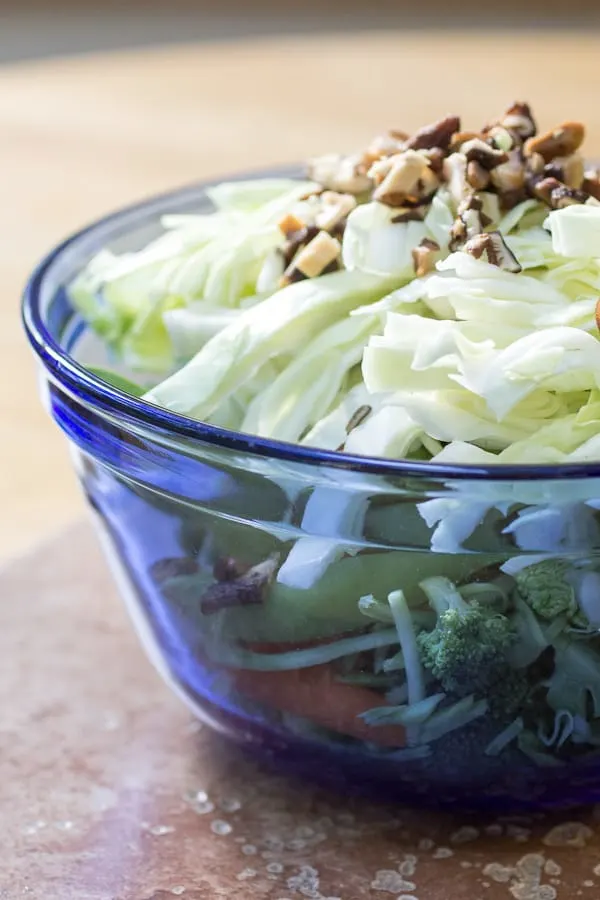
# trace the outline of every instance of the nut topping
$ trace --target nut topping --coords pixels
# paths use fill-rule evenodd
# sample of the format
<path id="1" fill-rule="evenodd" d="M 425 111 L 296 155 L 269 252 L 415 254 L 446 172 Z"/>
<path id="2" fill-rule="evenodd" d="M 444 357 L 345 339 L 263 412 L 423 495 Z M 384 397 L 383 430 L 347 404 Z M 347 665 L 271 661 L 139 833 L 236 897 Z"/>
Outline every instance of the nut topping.
<path id="1" fill-rule="evenodd" d="M 447 149 L 454 134 L 460 130 L 460 121 L 459 117 L 453 116 L 448 116 L 443 119 L 419 129 L 406 143 L 405 148 L 415 150 L 424 150 L 438 148 L 443 150 Z"/>
<path id="2" fill-rule="evenodd" d="M 326 188 L 337 192 L 358 195 L 369 191 L 372 187 L 372 183 L 368 176 L 360 172 L 360 159 L 356 157 L 346 157 L 334 154 L 329 154 L 310 161 L 308 167 L 308 176 Z"/>
<path id="3" fill-rule="evenodd" d="M 456 212 L 449 239 L 449 250 L 454 251 L 469 243 L 471 252 L 497 256 L 513 272 L 518 264 L 503 246 L 501 237 L 485 238 L 485 228 L 496 228 L 501 216 L 521 202 L 532 198 L 556 211 L 572 204 L 600 204 L 600 170 L 585 170 L 579 151 L 586 131 L 580 122 L 568 121 L 540 135 L 529 104 L 520 101 L 512 104 L 502 115 L 479 130 L 461 130 L 460 118 L 450 115 L 420 129 L 409 137 L 404 131 L 392 130 L 375 138 L 363 153 L 352 156 L 325 156 L 311 162 L 310 176 L 319 183 L 322 198 L 302 230 L 290 216 L 281 225 L 288 242 L 281 252 L 286 266 L 285 283 L 340 267 L 340 254 L 326 237 L 320 237 L 314 249 L 310 246 L 320 230 L 328 232 L 331 239 L 342 237 L 347 215 L 362 198 L 383 204 L 393 210 L 392 224 L 426 220 L 431 202 L 440 188 L 440 199 Z M 432 248 L 423 244 L 413 250 L 415 271 L 426 272 L 435 253 Z M 309 276 L 301 266 L 308 266 Z"/>
<path id="4" fill-rule="evenodd" d="M 318 228 L 327 231 L 331 231 L 344 222 L 349 214 L 357 205 L 355 197 L 350 194 L 342 194 L 329 191 L 325 191 L 320 198 L 320 208 L 315 217 L 315 223 Z"/>
<path id="5" fill-rule="evenodd" d="M 450 251 L 455 251 L 467 240 L 478 235 L 483 232 L 484 228 L 491 224 L 490 220 L 483 211 L 483 204 L 480 198 L 474 195 L 466 197 L 459 205 L 458 210 L 458 217 L 454 222 L 451 231 L 451 237 L 449 247 Z"/>
<path id="6" fill-rule="evenodd" d="M 569 188 L 561 183 L 558 187 L 554 188 L 551 193 L 551 205 L 553 209 L 562 209 L 568 206 L 585 204 L 588 200 L 590 196 L 584 191 Z"/>
<path id="7" fill-rule="evenodd" d="M 546 203 L 553 209 L 561 209 L 567 206 L 586 203 L 590 195 L 582 190 L 569 188 L 555 178 L 548 177 L 537 181 L 533 188 L 533 192 L 536 197 Z"/>
<path id="8" fill-rule="evenodd" d="M 496 231 L 476 235 L 465 244 L 464 250 L 476 259 L 483 259 L 489 263 L 509 272 L 517 273 L 522 271 L 522 267 L 512 252 L 507 246 L 501 233 Z"/>
<path id="9" fill-rule="evenodd" d="M 462 144 L 461 151 L 465 156 L 468 163 L 474 161 L 478 162 L 484 169 L 490 171 L 499 165 L 507 161 L 508 157 L 506 152 L 496 149 L 489 144 L 479 138 L 474 138 Z"/>
<path id="10" fill-rule="evenodd" d="M 320 231 L 311 241 L 296 254 L 283 277 L 284 283 L 289 283 L 306 278 L 316 277 L 326 272 L 333 263 L 337 262 L 341 252 L 341 245 L 339 241 L 324 231 Z"/>
<path id="11" fill-rule="evenodd" d="M 448 188 L 452 197 L 457 204 L 461 202 L 462 198 L 468 193 L 470 189 L 467 180 L 467 163 L 466 158 L 461 152 L 456 152 L 447 157 L 444 161 L 443 172 L 443 176 L 448 185 Z"/>
<path id="12" fill-rule="evenodd" d="M 421 241 L 420 245 L 412 250 L 412 257 L 414 270 L 417 278 L 425 275 L 434 269 L 436 254 L 440 251 L 440 246 L 435 241 L 425 238 Z"/>
<path id="13" fill-rule="evenodd" d="M 550 177 L 539 178 L 532 183 L 531 189 L 534 197 L 550 205 L 551 205 L 551 201 L 552 191 L 560 187 L 560 183 L 556 178 Z"/>
<path id="14" fill-rule="evenodd" d="M 466 170 L 466 179 L 469 185 L 475 190 L 483 190 L 488 187 L 490 180 L 490 172 L 478 162 L 474 160 L 468 162 Z"/>
<path id="15" fill-rule="evenodd" d="M 467 131 L 465 132 L 456 132 L 452 137 L 448 149 L 449 153 L 457 152 L 461 150 L 463 144 L 474 139 L 483 139 L 484 136 L 480 133 Z"/>
<path id="16" fill-rule="evenodd" d="M 550 177 L 554 177 L 569 187 L 577 189 L 581 188 L 584 180 L 584 165 L 583 158 L 577 153 L 567 157 L 557 157 L 544 167 L 544 174 Z"/>
<path id="17" fill-rule="evenodd" d="M 199 602 L 201 612 L 208 615 L 217 612 L 222 609 L 262 603 L 265 599 L 268 589 L 272 582 L 276 572 L 279 560 L 279 554 L 275 553 L 237 577 L 229 580 L 219 581 L 207 588 Z"/>
<path id="18" fill-rule="evenodd" d="M 369 175 L 377 185 L 372 198 L 393 208 L 407 206 L 419 206 L 424 202 L 428 202 L 439 186 L 439 180 L 429 166 L 426 157 L 415 151 L 409 150 L 380 161 L 374 164 L 369 171 Z"/>
<path id="19" fill-rule="evenodd" d="M 393 217 L 391 220 L 391 224 L 399 224 L 414 221 L 423 221 L 425 217 L 425 209 L 422 205 L 421 207 L 413 207 L 399 210 Z"/>
<path id="20" fill-rule="evenodd" d="M 391 156 L 400 152 L 404 149 L 405 142 L 408 136 L 401 137 L 400 133 L 390 132 L 388 134 L 376 136 L 367 148 L 363 161 L 368 168 L 372 163 L 380 159 Z"/>
<path id="21" fill-rule="evenodd" d="M 557 157 L 570 156 L 578 150 L 582 143 L 585 135 L 585 129 L 581 123 L 567 122 L 550 131 L 526 141 L 524 149 L 526 157 L 532 153 L 539 153 L 547 163 Z"/>
<path id="22" fill-rule="evenodd" d="M 583 183 L 582 183 L 581 188 L 596 200 L 600 201 L 600 169 L 591 168 L 585 170 Z"/>
<path id="23" fill-rule="evenodd" d="M 521 102 L 516 102 L 507 110 L 500 124 L 506 129 L 517 134 L 523 140 L 529 139 L 535 135 L 537 131 L 537 127 L 528 104 Z"/>
<path id="24" fill-rule="evenodd" d="M 520 190 L 524 186 L 525 180 L 525 170 L 518 150 L 506 155 L 506 161 L 494 169 L 491 173 L 491 179 L 492 183 L 497 189 L 499 194 L 509 193 Z"/>
<path id="25" fill-rule="evenodd" d="M 302 221 L 292 214 L 288 214 L 277 224 L 280 230 L 286 238 L 288 240 L 292 239 L 293 236 L 302 230 L 305 226 Z"/>
<path id="26" fill-rule="evenodd" d="M 536 152 L 529 155 L 526 161 L 527 171 L 532 174 L 537 175 L 542 175 L 546 166 L 543 156 Z"/>

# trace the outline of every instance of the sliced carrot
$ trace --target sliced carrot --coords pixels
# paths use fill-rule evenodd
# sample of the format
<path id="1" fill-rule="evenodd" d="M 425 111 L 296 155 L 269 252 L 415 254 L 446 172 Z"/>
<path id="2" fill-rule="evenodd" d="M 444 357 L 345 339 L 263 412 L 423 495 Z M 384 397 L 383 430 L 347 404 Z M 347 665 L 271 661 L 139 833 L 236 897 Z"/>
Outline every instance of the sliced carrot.
<path id="1" fill-rule="evenodd" d="M 302 717 L 333 731 L 388 747 L 404 747 L 406 742 L 405 728 L 397 725 L 381 726 L 370 726 L 359 716 L 373 708 L 387 705 L 380 694 L 370 689 L 337 681 L 334 667 L 329 663 L 301 669 L 281 671 L 228 670 L 229 676 L 234 679 L 237 689 L 248 697 L 283 712 Z M 256 644 L 250 646 L 257 652 L 282 652 L 292 649 L 301 649 L 298 645 Z M 313 646 L 318 642 L 312 642 L 306 646 Z"/>

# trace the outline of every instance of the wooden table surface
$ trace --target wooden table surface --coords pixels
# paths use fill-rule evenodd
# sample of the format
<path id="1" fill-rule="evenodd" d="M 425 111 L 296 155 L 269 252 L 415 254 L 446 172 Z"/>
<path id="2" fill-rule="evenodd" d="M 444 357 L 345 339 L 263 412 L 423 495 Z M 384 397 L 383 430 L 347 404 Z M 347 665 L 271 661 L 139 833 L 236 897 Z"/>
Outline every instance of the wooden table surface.
<path id="1" fill-rule="evenodd" d="M 342 793 L 335 795 L 277 773 L 272 765 L 260 764 L 197 722 L 153 672 L 128 621 L 90 527 L 78 524 L 0 572 L 0 608 L 0 632 L 8 652 L 0 653 L 0 900 L 235 900 L 597 900 L 600 895 L 600 806 L 532 815 L 468 817 L 366 802 Z"/>
<path id="2" fill-rule="evenodd" d="M 2 280 L 0 308 L 0 437 L 0 560 L 21 552 L 81 513 L 82 507 L 63 442 L 38 403 L 32 358 L 22 337 L 17 312 L 19 294 L 32 264 L 55 242 L 75 228 L 110 209 L 156 191 L 207 176 L 297 159 L 332 149 L 354 149 L 388 126 L 411 129 L 446 112 L 460 111 L 465 125 L 476 127 L 517 98 L 530 100 L 543 126 L 578 117 L 589 123 L 588 153 L 600 153 L 600 107 L 597 88 L 600 32 L 585 33 L 413 32 L 259 41 L 184 47 L 11 66 L 0 71 L 0 269 Z"/>

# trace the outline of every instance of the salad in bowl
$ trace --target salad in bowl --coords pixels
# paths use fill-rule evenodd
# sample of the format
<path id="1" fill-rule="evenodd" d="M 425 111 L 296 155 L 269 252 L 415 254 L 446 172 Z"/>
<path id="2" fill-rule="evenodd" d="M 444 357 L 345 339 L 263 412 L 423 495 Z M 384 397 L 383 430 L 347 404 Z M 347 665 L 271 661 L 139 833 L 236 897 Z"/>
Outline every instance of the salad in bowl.
<path id="1" fill-rule="evenodd" d="M 540 131 L 527 104 L 519 102 L 475 132 L 450 115 L 411 134 L 395 130 L 377 137 L 359 154 L 317 157 L 300 173 L 271 173 L 188 189 L 116 214 L 69 239 L 43 262 L 31 279 L 24 302 L 25 326 L 43 365 L 46 402 L 72 444 L 77 471 L 128 604 L 155 663 L 196 711 L 236 739 L 279 761 L 346 787 L 372 787 L 408 800 L 491 807 L 548 806 L 600 798 L 600 174 L 581 154 L 586 129 L 577 121 Z"/>

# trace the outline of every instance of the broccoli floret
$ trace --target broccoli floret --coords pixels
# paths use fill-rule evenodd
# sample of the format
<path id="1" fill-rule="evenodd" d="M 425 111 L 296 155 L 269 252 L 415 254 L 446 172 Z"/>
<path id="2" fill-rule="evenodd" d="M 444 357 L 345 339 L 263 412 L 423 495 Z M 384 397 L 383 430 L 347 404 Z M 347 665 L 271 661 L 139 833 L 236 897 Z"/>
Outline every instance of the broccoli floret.
<path id="1" fill-rule="evenodd" d="M 573 587 L 568 580 L 568 575 L 571 570 L 569 563 L 560 559 L 546 559 L 523 569 L 514 576 L 517 584 L 517 588 L 520 596 L 540 618 L 550 620 L 562 615 L 566 615 L 571 619 L 577 614 L 578 610 Z"/>
<path id="2" fill-rule="evenodd" d="M 525 669 L 515 670 L 509 662 L 509 652 L 517 640 L 518 635 L 510 618 L 474 601 L 468 603 L 449 579 L 434 577 L 421 582 L 421 586 L 437 616 L 437 623 L 433 631 L 422 631 L 417 638 L 423 666 L 429 670 L 447 694 L 457 698 L 472 695 L 487 701 L 491 718 L 495 720 L 514 717 L 525 702 L 531 686 Z"/>
<path id="3" fill-rule="evenodd" d="M 531 689 L 531 685 L 527 673 L 523 670 L 515 670 L 507 667 L 495 683 L 487 689 L 486 696 L 488 700 L 491 715 L 495 719 L 511 718 L 519 714 L 527 702 Z"/>
<path id="4" fill-rule="evenodd" d="M 462 728 L 458 729 L 431 745 L 431 752 L 428 757 L 411 765 L 420 770 L 423 781 L 436 786 L 440 790 L 456 790 L 458 786 L 473 793 L 473 799 L 480 797 L 484 802 L 488 791 L 493 791 L 496 796 L 511 793 L 510 779 L 527 765 L 527 761 L 519 752 L 516 740 L 512 741 L 496 755 L 486 755 L 485 750 L 504 728 L 509 724 L 508 720 L 498 721 L 486 715 Z"/>
<path id="5" fill-rule="evenodd" d="M 433 631 L 420 633 L 418 640 L 423 665 L 430 670 L 446 692 L 462 697 L 472 693 L 480 695 L 496 684 L 498 680 L 505 677 L 509 668 L 506 656 L 515 639 L 515 633 L 508 618 L 498 614 L 490 615 L 475 602 L 460 610 L 451 608 L 441 614 Z"/>

